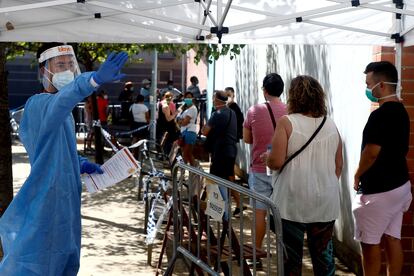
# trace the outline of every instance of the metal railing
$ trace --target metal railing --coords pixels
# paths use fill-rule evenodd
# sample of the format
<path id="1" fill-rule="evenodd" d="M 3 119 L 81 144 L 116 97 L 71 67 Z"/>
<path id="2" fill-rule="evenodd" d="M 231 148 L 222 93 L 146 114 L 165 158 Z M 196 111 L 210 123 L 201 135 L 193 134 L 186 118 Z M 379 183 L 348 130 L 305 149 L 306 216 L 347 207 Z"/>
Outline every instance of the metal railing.
<path id="1" fill-rule="evenodd" d="M 276 206 L 270 199 L 237 184 L 223 179 L 182 163 L 177 163 L 173 170 L 173 208 L 170 217 L 173 221 L 173 232 L 170 236 L 173 240 L 173 254 L 164 275 L 172 275 L 177 259 L 182 258 L 189 263 L 190 274 L 196 273 L 203 276 L 205 272 L 211 275 L 218 275 L 222 272 L 226 275 L 255 275 L 260 267 L 256 267 L 258 259 L 265 260 L 262 268 L 269 276 L 276 273 L 283 276 L 283 259 L 284 249 L 282 235 L 282 227 L 280 215 Z M 224 216 L 214 219 L 206 214 L 211 199 L 205 200 L 205 193 L 201 195 L 193 189 L 200 190 L 189 179 L 195 178 L 188 175 L 196 175 L 206 182 L 217 184 L 224 200 Z M 257 202 L 264 204 L 267 214 L 267 221 L 263 247 L 256 245 L 255 216 Z M 251 209 L 245 211 L 241 210 L 240 218 L 236 218 L 231 215 L 232 200 L 230 195 L 232 191 L 240 194 L 241 205 L 245 199 L 249 199 L 252 204 Z M 274 219 L 271 223 L 270 215 Z M 271 232 L 272 227 L 275 231 Z M 161 253 L 160 262 L 162 257 Z"/>

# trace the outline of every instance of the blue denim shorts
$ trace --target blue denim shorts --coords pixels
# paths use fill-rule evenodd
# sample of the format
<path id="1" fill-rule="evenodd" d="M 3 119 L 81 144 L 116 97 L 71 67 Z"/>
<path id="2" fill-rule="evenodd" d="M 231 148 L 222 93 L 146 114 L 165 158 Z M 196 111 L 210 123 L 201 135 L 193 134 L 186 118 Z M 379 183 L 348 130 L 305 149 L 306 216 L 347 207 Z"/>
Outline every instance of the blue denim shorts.
<path id="1" fill-rule="evenodd" d="M 250 172 L 249 175 L 248 183 L 251 190 L 260 194 L 266 197 L 270 198 L 271 195 L 273 191 L 272 184 L 272 176 L 269 176 L 265 173 L 258 173 Z M 256 200 L 256 208 L 259 209 L 267 209 L 268 207 L 267 205 L 260 201 Z M 250 199 L 250 205 L 253 206 L 253 201 L 254 200 Z"/>
<path id="2" fill-rule="evenodd" d="M 182 134 L 184 141 L 185 144 L 194 145 L 196 143 L 197 135 L 195 132 L 185 130 Z"/>

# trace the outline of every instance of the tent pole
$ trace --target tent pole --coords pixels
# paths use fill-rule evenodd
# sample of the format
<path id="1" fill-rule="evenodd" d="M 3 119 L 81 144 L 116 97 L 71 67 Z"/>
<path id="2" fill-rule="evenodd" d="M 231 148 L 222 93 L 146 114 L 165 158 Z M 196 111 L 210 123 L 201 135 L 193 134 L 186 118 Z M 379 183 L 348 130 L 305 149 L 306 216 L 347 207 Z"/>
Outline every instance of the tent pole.
<path id="1" fill-rule="evenodd" d="M 210 12 L 210 8 L 212 3 L 212 0 L 209 0 L 208 4 L 207 5 L 202 1 L 198 2 L 203 6 L 204 11 L 205 9 L 205 15 L 204 13 L 205 18 L 207 16 L 209 17 L 211 22 L 212 22 L 214 26 L 217 26 L 217 23 L 214 17 L 212 16 Z M 202 25 L 206 24 L 205 23 L 205 22 L 206 21 L 202 22 Z"/>
<path id="2" fill-rule="evenodd" d="M 401 98 L 401 90 L 402 86 L 401 84 L 402 74 L 401 76 L 402 70 L 402 51 L 403 41 L 396 41 L 395 52 L 395 64 L 398 74 L 397 92 L 397 96 L 400 100 Z M 396 34 L 400 34 L 402 30 L 403 15 L 404 17 L 407 15 L 398 13 L 394 16 L 396 16 L 396 21 L 395 28 Z M 398 3 L 396 3 L 396 8 L 398 8 Z"/>
<path id="3" fill-rule="evenodd" d="M 212 23 L 216 26 L 217 26 L 217 24 L 212 16 L 209 12 L 212 1 L 213 0 L 209 0 L 208 5 L 207 3 L 207 7 L 203 1 L 198 2 L 203 6 L 204 11 L 203 14 L 203 18 L 201 21 L 201 25 L 205 25 L 205 23 L 208 15 Z M 200 29 L 197 34 L 196 39 L 200 39 L 201 37 L 202 29 Z"/>
<path id="4" fill-rule="evenodd" d="M 309 16 L 316 17 L 322 17 L 327 16 L 327 13 L 338 11 L 338 13 L 350 12 L 355 11 L 354 7 L 350 9 L 351 5 L 351 1 L 347 2 L 343 2 L 330 6 L 303 11 L 287 15 L 283 15 L 277 16 L 273 18 L 256 21 L 237 25 L 231 27 L 231 34 L 240 33 L 253 30 L 251 29 L 259 29 L 268 27 L 272 27 L 276 24 L 283 22 L 289 23 L 296 22 L 296 18 L 300 17 L 304 18 L 304 17 L 308 18 Z M 374 0 L 360 0 L 361 5 L 376 1 Z"/>
<path id="5" fill-rule="evenodd" d="M 156 94 L 158 79 L 158 54 L 157 50 L 154 50 L 153 53 L 152 74 L 151 90 L 150 103 L 151 117 L 150 130 L 150 134 L 151 140 L 156 141 L 156 114 L 157 92 Z"/>
<path id="6" fill-rule="evenodd" d="M 206 31 L 210 31 L 210 28 L 207 26 L 205 26 L 195 23 L 166 16 L 161 16 L 151 13 L 139 11 L 138 10 L 121 7 L 114 4 L 111 4 L 107 2 L 93 1 L 89 2 L 86 2 L 90 5 L 109 9 L 139 16 L 146 18 L 152 19 L 158 21 L 174 24 L 183 26 L 194 29 L 201 29 Z"/>
<path id="7" fill-rule="evenodd" d="M 70 4 L 77 3 L 77 1 L 75 0 L 56 0 L 54 1 L 50 1 L 38 3 L 21 5 L 17 5 L 9 7 L 0 8 L 0 14 L 5 13 L 21 11 L 36 9 L 53 7 L 56 6 Z"/>
<path id="8" fill-rule="evenodd" d="M 210 118 L 213 105 L 212 97 L 215 89 L 215 71 L 216 65 L 215 67 L 216 62 L 214 58 L 212 61 L 212 63 L 208 63 L 207 74 L 208 78 L 207 89 L 207 99 L 206 104 L 207 112 L 206 110 L 207 120 Z"/>
<path id="9" fill-rule="evenodd" d="M 225 9 L 219 21 L 218 27 L 220 31 L 222 27 L 227 15 L 232 3 L 232 0 L 229 0 L 226 5 Z"/>
<path id="10" fill-rule="evenodd" d="M 402 99 L 401 98 L 401 89 L 402 87 L 401 82 L 402 74 L 401 76 L 402 66 L 402 43 L 397 43 L 396 46 L 395 61 L 395 65 L 397 69 L 398 75 L 397 94 L 398 98 Z"/>
<path id="11" fill-rule="evenodd" d="M 222 8 L 222 0 L 217 0 L 217 22 L 221 22 L 222 18 L 223 9 Z M 217 26 L 219 31 L 220 31 L 222 27 L 223 26 L 218 24 Z"/>
<path id="12" fill-rule="evenodd" d="M 390 34 L 386 33 L 379 32 L 363 29 L 341 25 L 333 24 L 322 22 L 311 20 L 303 20 L 302 22 L 304 23 L 316 25 L 325 27 L 330 28 L 336 29 L 345 30 L 353 32 L 357 32 L 367 34 L 385 37 L 389 38 Z"/>
<path id="13" fill-rule="evenodd" d="M 186 68 L 186 58 L 187 54 L 186 53 L 182 55 L 181 60 L 181 90 L 183 93 L 187 92 L 187 87 Z"/>

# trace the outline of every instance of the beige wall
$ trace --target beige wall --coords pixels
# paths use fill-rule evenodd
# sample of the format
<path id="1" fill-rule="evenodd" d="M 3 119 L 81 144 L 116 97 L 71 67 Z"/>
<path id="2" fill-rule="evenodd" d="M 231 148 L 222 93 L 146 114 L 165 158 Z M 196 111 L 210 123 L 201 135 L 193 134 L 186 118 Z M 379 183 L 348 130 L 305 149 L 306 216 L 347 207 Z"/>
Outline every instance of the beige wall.
<path id="1" fill-rule="evenodd" d="M 196 76 L 199 80 L 199 86 L 201 92 L 203 89 L 207 89 L 207 69 L 208 65 L 204 60 L 200 61 L 198 65 L 194 63 L 195 52 L 191 49 L 187 54 L 187 61 L 186 86 L 187 87 L 191 84 L 190 80 L 191 76 Z"/>

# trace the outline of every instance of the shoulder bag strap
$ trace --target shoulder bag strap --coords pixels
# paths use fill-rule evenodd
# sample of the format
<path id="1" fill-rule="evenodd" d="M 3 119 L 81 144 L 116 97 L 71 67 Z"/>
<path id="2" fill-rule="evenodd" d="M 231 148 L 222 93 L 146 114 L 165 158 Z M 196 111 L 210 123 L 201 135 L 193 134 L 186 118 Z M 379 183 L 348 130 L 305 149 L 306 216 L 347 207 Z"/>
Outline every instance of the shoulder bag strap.
<path id="1" fill-rule="evenodd" d="M 265 102 L 266 105 L 269 112 L 269 114 L 271 118 L 274 130 L 276 127 L 276 123 L 271 107 L 269 103 L 267 102 Z"/>
<path id="2" fill-rule="evenodd" d="M 287 164 L 304 150 L 311 142 L 322 128 L 327 118 L 325 115 L 321 123 L 312 135 L 304 145 L 287 159 L 279 170 L 279 174 L 281 173 L 284 168 Z"/>

